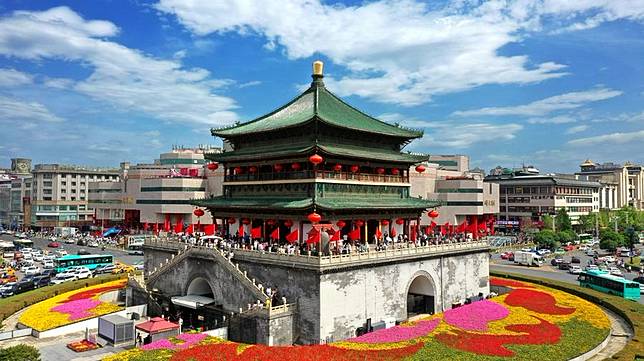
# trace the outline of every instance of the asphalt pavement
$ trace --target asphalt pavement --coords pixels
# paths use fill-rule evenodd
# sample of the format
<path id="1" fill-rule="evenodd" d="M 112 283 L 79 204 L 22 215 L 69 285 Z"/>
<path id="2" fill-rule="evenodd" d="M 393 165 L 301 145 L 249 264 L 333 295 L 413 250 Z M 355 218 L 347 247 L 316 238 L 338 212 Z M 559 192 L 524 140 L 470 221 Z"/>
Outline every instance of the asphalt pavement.
<path id="1" fill-rule="evenodd" d="M 556 267 L 549 264 L 552 257 L 546 258 L 546 264 L 540 267 L 529 267 L 516 264 L 512 261 L 504 260 L 500 258 L 500 253 L 494 253 L 490 262 L 490 270 L 502 272 L 510 272 L 530 276 L 545 278 L 574 284 L 578 284 L 577 279 L 578 275 L 571 274 L 566 270 L 560 270 Z M 572 256 L 579 257 L 581 262 L 579 265 L 583 269 L 592 258 L 581 251 L 576 250 L 568 252 L 563 256 L 564 260 L 570 262 Z M 628 272 L 623 268 L 619 269 L 624 273 L 624 278 L 631 280 L 638 276 L 637 272 Z M 639 302 L 644 304 L 644 294 Z M 623 260 L 628 261 L 628 257 L 622 257 Z M 641 244 L 639 246 L 641 251 L 644 249 Z"/>

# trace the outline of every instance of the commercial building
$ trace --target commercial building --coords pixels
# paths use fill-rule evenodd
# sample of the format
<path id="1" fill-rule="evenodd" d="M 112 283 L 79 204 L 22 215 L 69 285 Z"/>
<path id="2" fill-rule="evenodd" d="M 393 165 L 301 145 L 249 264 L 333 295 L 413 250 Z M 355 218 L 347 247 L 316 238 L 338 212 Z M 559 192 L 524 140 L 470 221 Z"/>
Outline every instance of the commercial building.
<path id="1" fill-rule="evenodd" d="M 599 211 L 599 191 L 601 187 L 601 183 L 576 179 L 575 175 L 555 174 L 540 174 L 536 169 L 526 167 L 510 171 L 508 170 L 500 174 L 491 174 L 485 178 L 485 182 L 498 184 L 500 188 L 500 208 L 497 223 L 497 227 L 501 229 L 515 229 L 534 224 L 541 226 L 542 216 L 546 214 L 553 215 L 561 208 L 565 208 L 571 218 L 573 224 L 577 224 L 579 216 Z"/>
<path id="2" fill-rule="evenodd" d="M 421 173 L 410 171 L 411 196 L 438 200 L 441 204 L 438 217 L 431 219 L 426 212 L 421 216 L 421 225 L 429 225 L 432 221 L 439 224 L 459 225 L 466 221 L 470 222 L 476 217 L 478 222 L 487 220 L 499 213 L 499 184 L 486 183 L 479 172 L 471 172 L 462 167 L 469 164 L 469 157 L 462 155 L 450 156 L 444 155 L 440 157 L 441 163 L 435 163 L 432 155 L 425 165 L 425 171 Z"/>
<path id="3" fill-rule="evenodd" d="M 12 229 L 22 228 L 24 225 L 29 226 L 31 205 L 30 207 L 32 181 L 31 168 L 31 160 L 23 158 L 12 158 L 11 168 L 4 171 L 0 176 L 0 223 L 6 227 Z"/>
<path id="4" fill-rule="evenodd" d="M 45 229 L 60 226 L 70 226 L 88 229 L 93 223 L 94 210 L 88 206 L 88 198 L 89 186 L 92 182 L 109 181 L 117 181 L 119 177 L 119 170 L 112 168 L 97 168 L 72 165 L 50 164 L 37 164 L 32 172 L 33 176 L 31 200 L 31 226 L 40 229 Z"/>
<path id="5" fill-rule="evenodd" d="M 89 198 L 91 207 L 96 210 L 96 223 L 104 227 L 121 224 L 130 228 L 166 231 L 174 229 L 177 224 L 212 224 L 212 216 L 207 212 L 199 218 L 194 214 L 195 206 L 189 203 L 191 199 L 201 199 L 221 194 L 223 178 L 223 169 L 208 169 L 205 158 L 206 154 L 222 152 L 220 148 L 205 146 L 200 146 L 195 148 L 175 147 L 169 152 L 163 153 L 153 163 L 132 165 L 127 162 L 121 163 L 119 182 L 100 182 L 90 185 Z"/>
<path id="6" fill-rule="evenodd" d="M 640 210 L 644 210 L 644 167 L 628 162 L 623 165 L 612 163 L 597 164 L 588 159 L 580 165 L 581 171 L 576 173 L 577 177 L 580 179 L 599 182 L 602 186 L 599 196 L 601 209 L 615 209 L 630 206 Z"/>

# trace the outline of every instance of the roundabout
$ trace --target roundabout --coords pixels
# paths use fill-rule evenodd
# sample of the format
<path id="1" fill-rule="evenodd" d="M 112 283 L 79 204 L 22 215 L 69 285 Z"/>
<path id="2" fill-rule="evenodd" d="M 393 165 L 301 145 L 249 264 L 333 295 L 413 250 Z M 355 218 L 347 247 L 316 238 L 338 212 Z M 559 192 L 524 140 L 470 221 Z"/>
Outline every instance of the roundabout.
<path id="1" fill-rule="evenodd" d="M 135 360 L 145 355 L 160 360 L 330 360 L 551 360 L 586 360 L 602 350 L 611 334 L 611 319 L 599 306 L 566 292 L 532 283 L 492 277 L 490 281 L 491 286 L 504 291 L 502 295 L 458 307 L 437 315 L 419 315 L 399 325 L 342 341 L 322 345 L 273 347 L 262 345 L 248 345 L 226 341 L 208 336 L 200 336 L 173 338 L 111 356 L 105 360 Z"/>

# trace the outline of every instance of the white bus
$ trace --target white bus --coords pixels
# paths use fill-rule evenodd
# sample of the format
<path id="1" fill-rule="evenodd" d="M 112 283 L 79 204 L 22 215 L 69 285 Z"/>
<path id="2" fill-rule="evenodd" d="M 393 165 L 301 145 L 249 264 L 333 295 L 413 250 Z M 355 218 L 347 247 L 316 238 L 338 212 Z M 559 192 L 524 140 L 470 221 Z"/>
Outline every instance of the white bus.
<path id="1" fill-rule="evenodd" d="M 14 257 L 15 247 L 14 243 L 10 241 L 7 242 L 5 241 L 1 242 L 0 243 L 0 250 L 2 253 L 2 257 L 5 258 L 12 258 Z"/>

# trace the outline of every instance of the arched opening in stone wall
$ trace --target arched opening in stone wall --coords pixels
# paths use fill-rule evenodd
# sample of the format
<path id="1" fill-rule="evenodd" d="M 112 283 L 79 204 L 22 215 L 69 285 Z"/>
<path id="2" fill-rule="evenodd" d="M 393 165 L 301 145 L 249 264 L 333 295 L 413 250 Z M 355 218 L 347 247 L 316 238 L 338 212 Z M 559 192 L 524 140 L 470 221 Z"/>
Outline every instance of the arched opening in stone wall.
<path id="1" fill-rule="evenodd" d="M 419 275 L 414 278 L 409 287 L 407 294 L 407 316 L 410 317 L 420 314 L 432 314 L 435 312 L 434 305 L 435 290 L 432 282 L 426 275 Z"/>
<path id="2" fill-rule="evenodd" d="M 197 295 L 212 298 L 214 298 L 214 293 L 206 279 L 200 277 L 196 277 L 198 278 L 193 279 L 189 285 L 186 294 L 189 295 Z"/>

